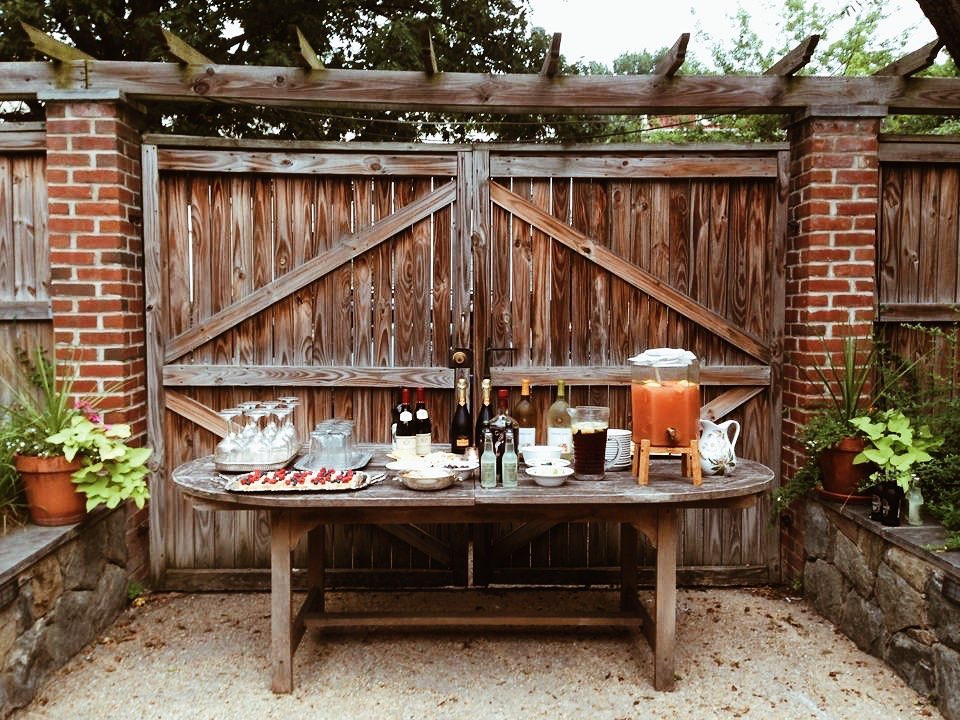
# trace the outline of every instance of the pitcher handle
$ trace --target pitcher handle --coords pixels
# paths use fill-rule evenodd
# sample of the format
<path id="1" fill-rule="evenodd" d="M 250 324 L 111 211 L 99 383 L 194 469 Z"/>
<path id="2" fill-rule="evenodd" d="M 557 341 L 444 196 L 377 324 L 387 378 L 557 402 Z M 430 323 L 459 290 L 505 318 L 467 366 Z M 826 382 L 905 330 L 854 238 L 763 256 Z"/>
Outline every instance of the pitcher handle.
<path id="1" fill-rule="evenodd" d="M 729 420 L 720 425 L 725 435 L 729 437 L 729 430 L 731 426 L 735 427 L 733 438 L 730 440 L 731 448 L 735 446 L 740 433 L 741 426 L 739 422 L 735 420 Z"/>

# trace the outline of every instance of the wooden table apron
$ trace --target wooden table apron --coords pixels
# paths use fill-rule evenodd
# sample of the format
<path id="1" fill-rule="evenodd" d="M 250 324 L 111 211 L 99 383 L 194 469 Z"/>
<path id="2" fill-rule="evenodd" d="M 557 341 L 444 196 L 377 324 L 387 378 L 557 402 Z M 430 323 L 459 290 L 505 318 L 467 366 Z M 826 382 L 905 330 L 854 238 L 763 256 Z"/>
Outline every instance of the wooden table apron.
<path id="1" fill-rule="evenodd" d="M 393 628 L 618 626 L 644 635 L 654 653 L 654 685 L 657 690 L 673 690 L 675 682 L 674 663 L 676 616 L 677 529 L 679 509 L 690 507 L 746 508 L 754 504 L 760 494 L 771 488 L 773 471 L 753 461 L 741 461 L 731 477 L 705 477 L 699 488 L 681 478 L 677 460 L 656 460 L 651 464 L 650 485 L 642 486 L 627 472 L 608 473 L 607 480 L 591 482 L 569 482 L 557 488 L 541 488 L 523 473 L 519 489 L 482 489 L 470 479 L 440 492 L 417 492 L 406 489 L 393 478 L 357 492 L 325 493 L 242 494 L 225 491 L 210 456 L 179 465 L 172 479 L 198 508 L 218 510 L 269 510 L 271 529 L 271 640 L 272 690 L 281 694 L 293 689 L 293 656 L 306 628 L 389 627 Z M 443 523 L 522 522 L 536 520 L 562 522 L 596 520 L 619 521 L 621 530 L 620 611 L 570 616 L 466 614 L 326 613 L 324 607 L 324 525 L 338 523 Z M 652 616 L 638 599 L 636 532 L 641 531 L 656 550 L 656 575 Z M 292 596 L 292 553 L 302 536 L 307 535 L 308 595 L 295 613 Z M 387 459 L 378 454 L 368 469 L 380 468 Z"/>

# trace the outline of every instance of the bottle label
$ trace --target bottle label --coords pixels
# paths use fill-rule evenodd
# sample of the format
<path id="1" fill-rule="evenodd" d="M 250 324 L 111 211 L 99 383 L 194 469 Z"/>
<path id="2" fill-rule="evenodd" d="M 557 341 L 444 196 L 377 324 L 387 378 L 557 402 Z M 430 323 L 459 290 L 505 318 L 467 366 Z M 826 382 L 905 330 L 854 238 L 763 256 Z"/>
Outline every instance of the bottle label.
<path id="1" fill-rule="evenodd" d="M 572 430 L 569 428 L 554 428 L 550 427 L 547 432 L 547 444 L 551 446 L 557 446 L 561 447 L 563 453 L 567 453 L 572 452 Z"/>
<path id="2" fill-rule="evenodd" d="M 410 422 L 413 420 L 413 416 L 412 412 L 408 411 L 404 411 L 400 413 L 399 418 L 400 422 Z"/>
<path id="3" fill-rule="evenodd" d="M 431 434 L 417 434 L 414 439 L 415 449 L 415 453 L 418 455 L 427 455 L 431 453 L 432 439 Z"/>
<path id="4" fill-rule="evenodd" d="M 396 449 L 395 454 L 399 457 L 411 457 L 416 455 L 416 438 L 413 436 L 398 436 L 396 438 Z"/>
<path id="5" fill-rule="evenodd" d="M 522 448 L 528 445 L 536 445 L 536 428 L 530 427 L 520 427 L 518 430 L 518 440 L 519 448 Z"/>
<path id="6" fill-rule="evenodd" d="M 420 409 L 416 411 L 416 416 L 418 420 L 423 420 L 428 419 L 429 415 L 427 409 Z"/>
<path id="7" fill-rule="evenodd" d="M 465 436 L 460 436 L 455 439 L 455 446 L 458 448 L 465 448 L 469 447 L 470 443 L 470 438 Z"/>

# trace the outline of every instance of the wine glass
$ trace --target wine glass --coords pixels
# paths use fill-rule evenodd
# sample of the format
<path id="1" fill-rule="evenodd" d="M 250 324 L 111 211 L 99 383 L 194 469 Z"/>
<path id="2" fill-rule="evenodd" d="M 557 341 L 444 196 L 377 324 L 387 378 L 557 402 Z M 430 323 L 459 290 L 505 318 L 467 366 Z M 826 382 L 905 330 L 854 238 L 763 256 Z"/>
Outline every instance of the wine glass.
<path id="1" fill-rule="evenodd" d="M 225 420 L 227 428 L 227 433 L 216 446 L 215 455 L 216 460 L 220 462 L 228 462 L 235 460 L 241 448 L 241 445 L 233 419 L 242 414 L 242 410 L 238 407 L 231 408 L 222 409 L 216 413 Z"/>

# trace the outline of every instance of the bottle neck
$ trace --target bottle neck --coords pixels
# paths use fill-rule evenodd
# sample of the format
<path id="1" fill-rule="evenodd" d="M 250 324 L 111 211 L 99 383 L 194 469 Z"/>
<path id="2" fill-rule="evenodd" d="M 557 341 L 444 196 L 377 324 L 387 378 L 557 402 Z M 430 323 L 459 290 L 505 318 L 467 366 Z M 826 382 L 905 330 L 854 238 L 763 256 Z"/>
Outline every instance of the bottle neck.
<path id="1" fill-rule="evenodd" d="M 530 385 L 528 380 L 523 379 L 521 383 L 521 397 L 525 399 L 529 399 L 530 393 Z"/>
<path id="2" fill-rule="evenodd" d="M 488 378 L 482 381 L 482 402 L 484 405 L 491 406 L 491 384 Z"/>
<path id="3" fill-rule="evenodd" d="M 457 384 L 457 401 L 458 405 L 462 406 L 466 406 L 467 402 L 467 396 L 466 381 L 461 379 Z"/>
<path id="4" fill-rule="evenodd" d="M 559 380 L 557 384 L 557 399 L 559 400 L 565 398 L 565 384 L 563 380 Z"/>

